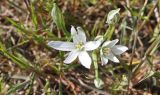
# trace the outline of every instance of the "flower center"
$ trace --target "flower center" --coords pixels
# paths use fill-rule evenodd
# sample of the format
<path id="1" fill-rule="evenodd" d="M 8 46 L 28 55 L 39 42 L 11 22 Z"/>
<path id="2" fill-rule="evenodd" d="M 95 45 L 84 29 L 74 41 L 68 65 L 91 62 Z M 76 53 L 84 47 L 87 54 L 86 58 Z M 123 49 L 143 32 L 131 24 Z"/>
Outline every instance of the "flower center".
<path id="1" fill-rule="evenodd" d="M 109 48 L 103 48 L 103 53 L 107 55 L 111 53 L 111 49 Z"/>
<path id="2" fill-rule="evenodd" d="M 80 43 L 76 44 L 76 49 L 80 50 L 84 49 L 84 45 L 83 42 L 78 42 Z"/>

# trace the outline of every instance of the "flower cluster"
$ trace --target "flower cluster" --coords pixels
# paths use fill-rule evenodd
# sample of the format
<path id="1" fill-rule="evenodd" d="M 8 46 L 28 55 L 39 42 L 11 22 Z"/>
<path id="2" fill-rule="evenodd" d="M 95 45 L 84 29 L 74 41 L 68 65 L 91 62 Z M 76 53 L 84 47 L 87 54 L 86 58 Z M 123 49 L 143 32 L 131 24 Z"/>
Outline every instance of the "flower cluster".
<path id="1" fill-rule="evenodd" d="M 103 44 L 101 40 L 93 41 L 86 41 L 86 36 L 84 32 L 81 27 L 77 27 L 77 31 L 72 25 L 71 29 L 71 33 L 73 40 L 73 42 L 69 42 L 55 41 L 51 41 L 47 44 L 51 47 L 58 50 L 65 51 L 70 51 L 70 52 L 67 57 L 64 61 L 64 63 L 70 63 L 72 62 L 78 57 L 79 60 L 82 65 L 87 68 L 90 68 L 91 64 L 91 58 L 87 52 L 87 51 L 91 51 L 97 49 L 99 46 L 100 48 L 100 53 L 101 59 L 103 65 L 108 63 L 108 59 L 114 62 L 119 62 L 115 55 L 119 55 L 128 50 L 128 48 L 124 46 L 119 45 L 115 45 L 118 41 L 118 39 L 111 41 L 105 41 Z M 101 44 L 103 45 L 101 47 L 100 46 Z"/>
<path id="2" fill-rule="evenodd" d="M 76 59 L 78 58 L 80 62 L 84 67 L 89 68 L 91 67 L 92 59 L 89 54 L 88 52 L 90 52 L 96 49 L 100 51 L 100 56 L 102 65 L 104 65 L 108 63 L 108 60 L 110 60 L 114 62 L 118 63 L 119 61 L 116 56 L 121 54 L 127 50 L 129 49 L 125 46 L 120 45 L 116 45 L 116 44 L 118 41 L 118 39 L 116 39 L 112 41 L 107 41 L 103 40 L 103 37 L 97 40 L 93 41 L 88 41 L 86 40 L 86 36 L 82 28 L 80 27 L 75 28 L 74 26 L 71 26 L 71 34 L 73 41 L 73 42 L 54 41 L 51 41 L 47 44 L 51 47 L 57 50 L 66 51 L 71 51 L 68 54 L 68 55 L 64 61 L 64 63 L 68 63 L 67 64 L 71 63 Z M 112 22 L 117 20 L 114 20 L 116 17 L 120 9 L 116 9 L 118 10 L 111 11 L 108 16 L 107 23 L 109 24 L 113 24 Z"/>
<path id="3" fill-rule="evenodd" d="M 90 41 L 86 42 L 86 36 L 84 32 L 81 27 L 77 27 L 77 31 L 72 25 L 71 29 L 71 33 L 73 40 L 73 42 L 67 42 L 55 41 L 51 41 L 47 44 L 50 46 L 55 49 L 63 51 L 70 51 L 70 53 L 69 53 L 67 58 L 64 61 L 64 63 L 70 63 L 72 62 L 78 57 L 82 65 L 86 67 L 86 68 L 90 68 L 91 62 L 91 58 L 87 52 L 87 51 L 91 51 L 99 47 L 101 43 L 100 41 Z"/>

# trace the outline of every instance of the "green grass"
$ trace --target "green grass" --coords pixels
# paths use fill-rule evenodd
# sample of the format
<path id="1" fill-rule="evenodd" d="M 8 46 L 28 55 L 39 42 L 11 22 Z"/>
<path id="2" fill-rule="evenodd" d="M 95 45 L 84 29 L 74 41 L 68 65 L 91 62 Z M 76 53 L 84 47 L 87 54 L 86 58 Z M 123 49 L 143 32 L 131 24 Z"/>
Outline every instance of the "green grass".
<path id="1" fill-rule="evenodd" d="M 2 5 L 0 7 L 0 79 L 0 94 L 5 95 L 9 95 L 21 93 L 27 95 L 44 93 L 47 95 L 72 95 L 80 94 L 85 95 L 92 93 L 100 94 L 127 95 L 148 93 L 158 95 L 160 87 L 160 75 L 159 71 L 160 67 L 159 63 L 160 61 L 159 49 L 160 43 L 160 37 L 159 33 L 160 29 L 160 14 L 160 1 L 145 0 L 145 2 L 136 0 L 132 0 L 127 3 L 122 1 L 110 0 L 91 0 L 87 1 L 79 0 L 30 0 L 30 2 L 27 0 L 22 1 L 18 0 L 14 1 L 10 0 L 5 1 L 2 1 Z M 67 52 L 57 51 L 47 46 L 47 43 L 52 40 L 57 41 L 71 41 L 70 32 L 71 25 L 76 26 L 80 26 L 84 29 L 87 36 L 87 40 L 93 40 L 98 35 L 103 35 L 106 40 L 111 40 L 118 39 L 120 40 L 119 44 L 127 46 L 130 49 L 120 57 L 119 55 L 120 63 L 117 64 L 110 61 L 107 65 L 103 66 L 102 65 L 97 51 L 92 53 L 93 60 L 92 68 L 89 70 L 80 65 L 77 60 L 68 65 L 63 63 Z M 121 8 L 120 13 L 120 20 L 116 23 L 112 25 L 106 24 L 107 16 L 110 10 Z M 103 88 L 99 89 L 94 85 L 94 79 L 99 79 L 104 82 Z M 156 17 L 158 13 L 159 17 Z M 17 76 L 19 77 L 12 77 Z"/>

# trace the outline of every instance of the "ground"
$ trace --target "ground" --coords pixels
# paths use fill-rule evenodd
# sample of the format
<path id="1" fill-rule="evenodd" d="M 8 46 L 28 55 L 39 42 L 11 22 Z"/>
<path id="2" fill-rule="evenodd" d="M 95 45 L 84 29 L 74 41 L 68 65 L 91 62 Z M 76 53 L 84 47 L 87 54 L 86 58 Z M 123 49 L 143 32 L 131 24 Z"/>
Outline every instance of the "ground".
<path id="1" fill-rule="evenodd" d="M 83 0 L 1 0 L 0 3 L 0 94 L 3 95 L 51 95 L 123 95 L 159 95 L 160 91 L 160 56 L 159 52 L 160 40 L 160 4 L 159 0 Z M 113 33 L 109 36 L 110 40 L 119 39 L 118 45 L 119 44 L 129 47 L 127 51 L 120 56 L 117 56 L 121 63 L 115 63 L 111 61 L 107 64 L 102 66 L 101 63 L 100 58 L 98 58 L 98 69 L 99 77 L 104 83 L 103 88 L 99 89 L 94 85 L 95 71 L 96 71 L 93 64 L 90 69 L 83 67 L 78 60 L 78 59 L 68 65 L 63 62 L 68 52 L 58 51 L 48 46 L 47 43 L 52 40 L 57 41 L 71 41 L 70 32 L 71 25 L 76 27 L 81 26 L 84 30 L 88 40 L 93 40 L 98 35 L 103 35 L 109 30 L 109 26 L 106 22 L 109 11 L 120 8 L 119 17 L 119 21 L 114 24 Z M 57 6 L 58 14 L 60 14 L 59 18 L 51 12 L 55 4 Z"/>

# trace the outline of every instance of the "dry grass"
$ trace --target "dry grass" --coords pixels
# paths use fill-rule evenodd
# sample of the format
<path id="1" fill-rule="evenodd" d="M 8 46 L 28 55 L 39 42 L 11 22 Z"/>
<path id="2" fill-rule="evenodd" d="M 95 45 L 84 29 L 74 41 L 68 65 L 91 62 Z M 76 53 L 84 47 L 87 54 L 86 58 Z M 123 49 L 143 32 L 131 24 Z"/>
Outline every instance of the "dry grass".
<path id="1" fill-rule="evenodd" d="M 113 0 L 57 0 L 57 4 L 62 12 L 65 19 L 66 31 L 57 28 L 50 14 L 55 0 L 1 0 L 0 3 L 0 95 L 8 95 L 12 94 L 17 95 L 58 95 L 102 95 L 100 94 L 127 95 L 129 94 L 134 95 L 159 95 L 160 91 L 160 72 L 159 74 L 160 66 L 159 64 L 160 60 L 159 50 L 160 40 L 160 2 L 157 0 L 119 0 L 121 1 Z M 122 45 L 128 46 L 129 50 L 120 57 L 121 63 L 119 64 L 110 63 L 104 66 L 99 65 L 99 74 L 105 84 L 103 89 L 96 89 L 93 82 L 94 78 L 94 69 L 87 70 L 75 61 L 72 65 L 61 64 L 64 59 L 65 53 L 54 50 L 46 45 L 48 41 L 55 40 L 70 40 L 64 35 L 69 33 L 71 25 L 78 26 L 82 26 L 86 33 L 88 39 L 94 39 L 95 36 L 104 34 L 109 26 L 105 23 L 106 17 L 109 11 L 117 8 L 121 8 L 120 15 L 120 21 L 115 26 L 114 33 L 111 38 L 112 39 L 119 38 Z"/>

